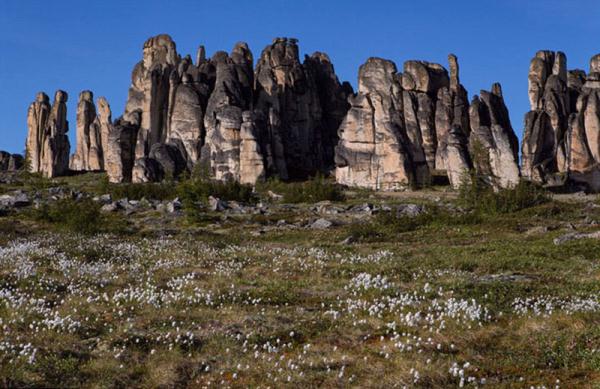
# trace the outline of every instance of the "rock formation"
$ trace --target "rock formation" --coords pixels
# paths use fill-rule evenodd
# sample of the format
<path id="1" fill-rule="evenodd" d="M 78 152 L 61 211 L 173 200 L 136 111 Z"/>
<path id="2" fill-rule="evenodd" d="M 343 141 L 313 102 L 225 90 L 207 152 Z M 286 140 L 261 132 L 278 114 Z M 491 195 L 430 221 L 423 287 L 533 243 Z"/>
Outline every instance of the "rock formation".
<path id="1" fill-rule="evenodd" d="M 263 150 L 268 155 L 267 168 L 270 174 L 284 178 L 305 178 L 319 171 L 325 171 L 333 166 L 333 149 L 336 142 L 336 130 L 342 115 L 334 110 L 324 116 L 323 110 L 340 104 L 344 106 L 345 89 L 338 82 L 328 58 L 322 54 L 317 53 L 305 59 L 304 64 L 300 62 L 296 39 L 276 38 L 273 43 L 264 49 L 255 69 L 255 98 L 254 109 L 260 111 L 266 120 L 265 139 L 262 143 Z"/>
<path id="2" fill-rule="evenodd" d="M 103 157 L 103 153 L 100 127 L 97 122 L 96 109 L 93 100 L 93 93 L 90 91 L 82 91 L 79 96 L 79 100 L 77 108 L 77 129 L 76 134 L 77 140 L 75 153 L 71 158 L 70 166 L 71 170 L 80 171 L 95 171 L 104 169 Z"/>
<path id="3" fill-rule="evenodd" d="M 600 54 L 591 59 L 589 76 L 582 70 L 567 70 L 566 57 L 562 52 L 538 51 L 530 64 L 528 82 L 530 109 L 526 116 L 522 148 L 522 169 L 518 164 L 517 139 L 512 128 L 499 83 L 475 96 L 469 105 L 467 92 L 460 82 L 458 60 L 453 54 L 448 55 L 449 72 L 441 65 L 423 61 L 406 61 L 400 73 L 393 62 L 373 57 L 360 67 L 356 95 L 348 83 L 340 83 L 328 56 L 318 51 L 301 61 L 296 38 L 276 38 L 262 52 L 254 69 L 252 53 L 246 43 L 237 43 L 229 54 L 220 50 L 208 59 L 203 45 L 199 47 L 194 62 L 190 56 L 181 57 L 169 35 L 158 35 L 144 42 L 142 60 L 134 66 L 124 115 L 112 123 L 110 104 L 101 97 L 94 106 L 92 91 L 81 92 L 77 108 L 77 143 L 70 169 L 84 171 L 105 170 L 111 182 L 147 182 L 176 177 L 202 163 L 216 180 L 232 180 L 249 184 L 274 176 L 284 179 L 305 179 L 320 172 L 327 174 L 334 170 L 338 183 L 381 190 L 393 190 L 430 184 L 432 176 L 446 175 L 452 187 L 457 189 L 473 172 L 496 189 L 513 187 L 522 176 L 537 183 L 554 185 L 572 182 L 600 192 Z M 28 110 L 27 162 L 30 170 L 51 177 L 67 173 L 69 167 L 66 110 L 67 93 L 58 91 L 51 107 L 48 96 L 40 92 Z M 0 153 L 0 169 L 16 168 L 20 162 L 19 158 Z"/>
<path id="4" fill-rule="evenodd" d="M 576 105 L 577 112 L 570 117 L 570 135 L 568 143 L 570 147 L 568 159 L 569 173 L 569 178 L 576 183 L 583 184 L 589 189 L 596 192 L 600 191 L 600 53 L 590 59 L 590 71 L 580 89 L 580 93 Z M 579 87 L 579 83 L 571 83 L 570 90 Z M 577 80 L 583 79 L 578 74 Z"/>
<path id="5" fill-rule="evenodd" d="M 300 63 L 296 39 L 278 38 L 264 50 L 254 72 L 252 54 L 246 43 L 237 43 L 230 54 L 218 52 L 207 60 L 204 48 L 199 47 L 195 65 L 189 56 L 183 58 L 177 53 L 175 44 L 168 35 L 160 35 L 145 41 L 143 59 L 135 66 L 123 121 L 129 123 L 136 123 L 134 116 L 139 111 L 140 118 L 135 143 L 135 159 L 142 159 L 132 181 L 144 181 L 161 174 L 150 173 L 153 167 L 160 166 L 159 170 L 171 170 L 166 166 L 146 161 L 155 145 L 169 145 L 171 158 L 186 160 L 187 171 L 200 162 L 208 166 L 214 178 L 221 180 L 233 180 L 251 183 L 256 179 L 275 175 L 281 178 L 304 178 L 320 171 L 327 172 L 334 168 L 334 149 L 337 143 L 337 129 L 348 108 L 346 97 L 352 91 L 348 84 L 342 85 L 336 77 L 330 60 L 325 54 L 317 52 Z M 247 120 L 243 153 L 241 132 L 245 111 Z M 242 176 L 241 169 L 250 170 L 250 178 Z M 127 176 L 115 174 L 113 179 L 128 180 Z M 176 149 L 180 155 L 176 157 L 171 153 Z"/>
<path id="6" fill-rule="evenodd" d="M 576 84 L 569 88 L 569 80 L 576 81 L 580 73 L 570 74 L 567 70 L 566 57 L 562 52 L 538 51 L 530 64 L 528 79 L 528 87 L 531 110 L 526 114 L 522 148 L 522 173 L 525 178 L 542 184 L 563 182 L 568 168 L 567 163 L 567 134 L 570 114 L 574 112 L 570 100 L 577 97 Z"/>
<path id="7" fill-rule="evenodd" d="M 59 90 L 56 94 L 52 107 L 50 107 L 48 96 L 42 92 L 38 93 L 36 100 L 29 107 L 27 120 L 28 128 L 28 135 L 26 145 L 26 152 L 29 163 L 30 172 L 38 172 L 47 177 L 54 177 L 65 174 L 68 170 L 70 145 L 67 135 L 68 129 L 68 123 L 66 119 L 67 109 L 66 104 L 68 97 L 67 93 Z"/>
<path id="8" fill-rule="evenodd" d="M 24 161 L 23 157 L 19 154 L 12 154 L 5 151 L 0 151 L 0 171 L 16 171 L 20 169 L 23 165 Z"/>
<path id="9" fill-rule="evenodd" d="M 357 94 L 349 98 L 350 108 L 339 128 L 340 141 L 336 149 L 336 179 L 338 183 L 350 186 L 358 186 L 372 189 L 393 190 L 405 187 L 413 182 L 415 174 L 413 162 L 407 146 L 409 142 L 402 119 L 402 92 L 396 67 L 393 62 L 378 58 L 370 58 L 359 68 L 359 82 Z"/>
<path id="10" fill-rule="evenodd" d="M 49 102 L 49 98 L 44 92 L 39 92 L 36 96 L 36 100 L 29 106 L 27 118 L 28 134 L 26 144 L 26 152 L 29 163 L 29 168 L 31 172 L 41 172 L 44 143 L 51 109 Z"/>
<path id="11" fill-rule="evenodd" d="M 107 175 L 110 182 L 115 183 L 128 182 L 132 181 L 132 175 L 135 159 L 135 151 L 137 135 L 141 118 L 139 110 L 136 114 L 131 114 L 129 118 L 133 121 L 128 121 L 121 117 L 111 125 L 107 127 L 108 133 L 104 158 L 104 164 Z M 108 107 L 107 113 L 110 118 L 110 107 Z"/>
<path id="12" fill-rule="evenodd" d="M 518 184 L 520 178 L 518 152 L 518 140 L 511 125 L 509 115 L 504 101 L 500 84 L 496 83 L 492 86 L 491 91 L 482 90 L 479 96 L 474 96 L 469 110 L 471 131 L 469 141 L 469 146 L 475 170 L 478 176 L 483 178 L 495 188 L 510 188 Z"/>
<path id="13" fill-rule="evenodd" d="M 246 111 L 242 113 L 242 123 L 240 131 L 240 154 L 239 158 L 240 168 L 239 177 L 242 184 L 253 184 L 266 178 L 265 158 L 262 152 L 258 137 L 259 130 L 258 120 L 255 113 L 251 111 Z"/>
<path id="14" fill-rule="evenodd" d="M 206 130 L 206 137 L 202 152 L 202 159 L 210 168 L 213 176 L 219 180 L 240 180 L 240 133 L 242 121 L 242 112 L 250 108 L 252 92 L 252 73 L 247 70 L 252 68 L 252 56 L 245 44 L 237 44 L 232 53 L 231 58 L 226 52 L 216 52 L 211 61 L 216 68 L 216 76 L 215 87 L 209 98 L 204 119 L 204 123 Z M 237 63 L 232 60 L 235 56 Z"/>
<path id="15" fill-rule="evenodd" d="M 432 170 L 445 170 L 455 188 L 462 182 L 458 178 L 471 168 L 466 139 L 469 133 L 468 101 L 467 93 L 458 80 L 458 64 L 455 56 L 450 55 L 451 77 L 441 65 L 420 61 L 407 61 L 404 65 L 404 73 L 398 73 L 393 62 L 371 57 L 359 70 L 359 93 L 350 99 L 351 106 L 339 130 L 340 141 L 336 151 L 336 176 L 339 183 L 376 189 L 391 190 L 405 187 L 411 184 L 419 185 L 428 184 Z"/>
<path id="16" fill-rule="evenodd" d="M 100 140 L 99 144 L 101 149 L 101 156 L 102 156 L 100 164 L 102 170 L 106 170 L 106 164 L 109 141 L 109 137 L 113 129 L 111 108 L 106 98 L 100 97 L 97 101 L 97 115 L 94 122 L 95 131 L 99 136 Z"/>

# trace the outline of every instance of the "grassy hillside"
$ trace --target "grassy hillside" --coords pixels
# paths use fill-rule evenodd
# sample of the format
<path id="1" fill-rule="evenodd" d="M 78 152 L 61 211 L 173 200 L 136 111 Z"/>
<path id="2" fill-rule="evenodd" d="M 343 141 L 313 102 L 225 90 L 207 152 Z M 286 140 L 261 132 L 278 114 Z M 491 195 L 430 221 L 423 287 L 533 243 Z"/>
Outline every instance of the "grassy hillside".
<path id="1" fill-rule="evenodd" d="M 218 212 L 203 208 L 170 212 L 154 207 L 141 207 L 132 212 L 95 210 L 94 200 L 48 200 L 47 205 L 6 212 L 0 218 L 0 386 L 177 387 L 397 387 L 592 388 L 600 386 L 600 239 L 572 239 L 556 245 L 554 239 L 570 233 L 596 232 L 600 209 L 594 196 L 556 196 L 509 209 L 468 206 L 464 197 L 437 187 L 413 193 L 376 194 L 367 192 L 346 192 L 334 202 L 285 204 L 260 196 L 248 213 Z M 32 195 L 58 185 L 94 195 L 125 189 L 99 185 L 100 177 L 90 175 L 43 183 L 26 180 L 3 187 L 6 194 L 20 187 Z M 418 215 L 396 215 L 396 209 L 408 203 L 425 207 Z M 321 229 L 310 227 L 321 217 L 334 224 Z M 373 211 L 360 210 L 363 203 L 371 203 Z M 277 183 L 278 191 L 285 191 L 285 184 Z"/>

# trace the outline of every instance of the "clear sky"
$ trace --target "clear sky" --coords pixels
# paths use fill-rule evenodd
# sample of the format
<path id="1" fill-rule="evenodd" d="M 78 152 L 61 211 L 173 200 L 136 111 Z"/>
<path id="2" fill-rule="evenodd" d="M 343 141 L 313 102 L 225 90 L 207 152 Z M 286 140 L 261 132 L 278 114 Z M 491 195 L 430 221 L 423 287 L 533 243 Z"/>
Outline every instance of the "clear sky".
<path id="1" fill-rule="evenodd" d="M 248 42 L 256 60 L 262 49 L 276 36 L 298 37 L 301 53 L 309 53 L 319 50 L 329 54 L 340 79 L 356 84 L 358 67 L 371 55 L 394 60 L 400 70 L 405 59 L 420 59 L 447 65 L 447 53 L 455 53 L 459 59 L 461 80 L 469 92 L 470 98 L 481 89 L 489 89 L 493 82 L 501 82 L 515 132 L 521 138 L 524 114 L 528 110 L 527 73 L 530 59 L 538 49 L 563 50 L 567 56 L 568 67 L 588 69 L 589 58 L 600 51 L 600 0 L 521 0 L 475 1 L 423 0 L 403 1 L 305 0 L 299 1 L 251 0 L 161 0 L 104 0 L 100 1 L 70 0 L 0 0 L 0 149 L 22 153 L 26 136 L 26 112 L 37 91 L 43 90 L 52 97 L 57 88 L 69 92 L 69 113 L 71 142 L 74 146 L 75 112 L 78 93 L 86 88 L 109 99 L 115 119 L 123 113 L 133 65 L 140 60 L 143 42 L 152 35 L 166 32 L 174 38 L 179 54 L 194 54 L 199 44 L 205 45 L 209 56 L 217 50 L 230 50 L 238 40 Z"/>

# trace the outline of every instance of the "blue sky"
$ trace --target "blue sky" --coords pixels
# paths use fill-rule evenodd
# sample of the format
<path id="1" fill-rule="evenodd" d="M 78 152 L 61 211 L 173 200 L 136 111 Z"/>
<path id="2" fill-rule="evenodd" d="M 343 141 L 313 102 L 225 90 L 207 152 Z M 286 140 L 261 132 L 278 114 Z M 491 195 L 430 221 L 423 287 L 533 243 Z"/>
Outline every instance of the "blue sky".
<path id="1" fill-rule="evenodd" d="M 80 90 L 91 89 L 97 96 L 107 96 L 115 118 L 122 114 L 134 64 L 140 60 L 142 44 L 150 36 L 165 32 L 173 36 L 180 54 L 194 53 L 199 44 L 205 44 L 208 56 L 218 50 L 230 50 L 237 41 L 248 41 L 256 60 L 265 46 L 276 36 L 297 37 L 303 54 L 319 50 L 329 54 L 339 77 L 356 85 L 358 67 L 371 55 L 394 60 L 400 69 L 406 59 L 421 59 L 446 65 L 447 54 L 451 52 L 458 56 L 461 69 L 461 80 L 469 92 L 470 98 L 496 81 L 501 82 L 515 131 L 521 138 L 523 116 L 528 109 L 527 88 L 527 72 L 530 59 L 538 49 L 563 50 L 567 55 L 569 68 L 584 68 L 587 72 L 589 58 L 600 51 L 600 2 L 593 0 L 416 1 L 307 0 L 297 1 L 254 0 L 250 1 L 156 0 L 132 1 L 127 0 L 77 1 L 0 0 L 0 149 L 16 152 L 23 151 L 26 134 L 26 112 L 37 91 L 43 90 L 52 96 L 57 88 L 69 92 L 69 113 L 71 140 L 74 145 L 76 101 Z"/>

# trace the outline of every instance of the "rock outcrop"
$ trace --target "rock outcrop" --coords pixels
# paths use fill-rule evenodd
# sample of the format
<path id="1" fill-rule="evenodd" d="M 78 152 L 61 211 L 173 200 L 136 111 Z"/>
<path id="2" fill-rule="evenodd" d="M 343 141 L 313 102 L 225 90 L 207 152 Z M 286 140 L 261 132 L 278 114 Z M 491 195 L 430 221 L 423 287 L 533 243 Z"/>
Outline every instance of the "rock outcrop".
<path id="1" fill-rule="evenodd" d="M 333 166 L 333 150 L 336 140 L 337 125 L 342 115 L 333 111 L 324 116 L 324 108 L 344 103 L 345 90 L 336 78 L 329 60 L 324 55 L 317 53 L 305 59 L 304 63 L 300 63 L 297 39 L 277 38 L 264 49 L 257 64 L 255 72 L 255 90 L 254 109 L 261 112 L 266 121 L 264 132 L 266 138 L 262 143 L 264 152 L 268 155 L 267 166 L 269 174 L 284 178 L 305 178 L 319 171 L 325 171 Z"/>
<path id="2" fill-rule="evenodd" d="M 136 148 L 136 158 L 146 157 L 152 144 L 165 142 L 168 128 L 169 99 L 171 95 L 171 86 L 170 77 L 180 59 L 177 53 L 175 44 L 169 35 L 158 35 L 147 40 L 143 47 L 143 59 L 134 68 L 132 75 L 132 83 L 130 87 L 124 117 L 129 122 L 133 122 L 133 116 L 136 111 L 141 112 L 141 117 Z"/>
<path id="3" fill-rule="evenodd" d="M 567 135 L 570 114 L 574 112 L 571 100 L 577 98 L 578 79 L 582 74 L 568 72 L 566 57 L 563 52 L 538 51 L 530 64 L 528 79 L 529 86 L 528 90 L 531 109 L 526 115 L 522 147 L 522 173 L 525 178 L 538 183 L 546 184 L 563 183 L 568 169 L 567 158 L 568 146 Z"/>
<path id="4" fill-rule="evenodd" d="M 336 149 L 336 179 L 339 184 L 362 187 L 378 190 L 391 190 L 404 188 L 414 182 L 415 174 L 413 162 L 407 146 L 409 142 L 402 118 L 402 91 L 396 67 L 393 62 L 378 58 L 370 58 L 359 69 L 359 82 L 357 94 L 349 98 L 350 108 L 339 128 L 340 141 Z"/>
<path id="5" fill-rule="evenodd" d="M 31 172 L 38 172 L 47 177 L 55 177 L 68 173 L 70 145 L 67 134 L 68 130 L 68 122 L 66 118 L 67 110 L 66 104 L 68 97 L 66 92 L 60 90 L 56 92 L 52 107 L 49 106 L 48 96 L 42 92 L 38 93 L 36 100 L 29 107 L 27 120 L 28 126 L 28 136 L 26 144 L 26 153 L 29 160 L 29 168 Z"/>
<path id="6" fill-rule="evenodd" d="M 240 170 L 239 175 L 241 184 L 254 184 L 265 179 L 266 175 L 265 157 L 262 151 L 258 137 L 260 125 L 255 113 L 251 111 L 246 111 L 242 113 L 242 123 L 240 131 L 240 154 L 239 158 L 240 164 Z"/>
<path id="7" fill-rule="evenodd" d="M 136 114 L 128 115 L 132 121 L 127 120 L 122 117 L 118 119 L 111 125 L 107 127 L 108 133 L 104 157 L 104 164 L 107 175 L 110 182 L 115 183 L 128 182 L 132 181 L 132 173 L 135 161 L 135 151 L 137 135 L 141 118 L 139 110 Z M 110 117 L 110 107 L 107 106 L 106 114 Z"/>
<path id="8" fill-rule="evenodd" d="M 77 137 L 75 154 L 71 157 L 70 166 L 71 170 L 78 171 L 94 171 L 103 170 L 104 166 L 101 133 L 97 120 L 96 108 L 93 101 L 93 93 L 90 91 L 84 91 L 80 93 L 77 109 L 76 137 Z"/>
<path id="9" fill-rule="evenodd" d="M 24 159 L 22 155 L 18 154 L 12 154 L 5 151 L 0 151 L 0 171 L 15 171 L 20 170 L 24 163 Z"/>
<path id="10" fill-rule="evenodd" d="M 518 153 L 518 140 L 511 125 L 508 110 L 505 105 L 500 84 L 496 83 L 492 86 L 491 91 L 482 90 L 479 96 L 474 96 L 469 109 L 471 133 L 469 139 L 469 146 L 475 170 L 478 176 L 484 179 L 495 188 L 510 188 L 518 184 L 520 177 Z"/>
<path id="11" fill-rule="evenodd" d="M 420 61 L 407 61 L 404 65 L 404 73 L 398 73 L 393 62 L 375 58 L 370 59 L 359 69 L 359 89 L 357 95 L 350 98 L 351 107 L 339 129 L 340 141 L 336 150 L 336 175 L 338 182 L 346 185 L 388 190 L 403 188 L 413 184 L 420 185 L 429 183 L 432 170 L 445 170 L 453 186 L 458 187 L 461 181 L 456 176 L 461 176 L 471 168 L 466 138 L 469 133 L 468 101 L 466 91 L 459 82 L 457 61 L 455 55 L 449 55 L 451 75 L 441 65 Z"/>
<path id="12" fill-rule="evenodd" d="M 253 76 L 248 70 L 252 68 L 252 55 L 245 44 L 238 43 L 232 52 L 231 58 L 226 52 L 216 52 L 211 61 L 216 68 L 216 77 L 215 86 L 208 101 L 204 123 L 206 130 L 206 137 L 202 152 L 202 161 L 210 167 L 212 175 L 219 180 L 225 180 L 240 181 L 240 133 L 242 122 L 242 112 L 250 108 L 251 104 Z"/>
<path id="13" fill-rule="evenodd" d="M 219 51 L 209 58 L 201 45 L 194 59 L 178 55 L 174 41 L 167 35 L 158 35 L 144 42 L 142 60 L 134 67 L 124 115 L 113 122 L 109 103 L 102 97 L 94 104 L 92 91 L 82 91 L 77 107 L 77 142 L 70 166 L 75 171 L 105 170 L 111 182 L 146 182 L 175 178 L 201 164 L 216 179 L 252 184 L 267 178 L 305 179 L 316 174 L 335 172 L 336 180 L 342 184 L 381 190 L 394 190 L 430 184 L 432 178 L 444 174 L 455 189 L 474 172 L 497 189 L 514 187 L 521 177 L 545 185 L 575 184 L 600 192 L 600 54 L 591 58 L 589 75 L 581 70 L 568 70 L 566 57 L 562 52 L 539 51 L 531 61 L 528 78 L 530 110 L 525 117 L 521 170 L 518 163 L 518 146 L 499 83 L 469 101 L 467 91 L 460 82 L 458 58 L 448 55 L 448 70 L 441 65 L 423 61 L 406 61 L 400 73 L 393 62 L 373 57 L 360 67 L 356 95 L 348 83 L 339 83 L 329 56 L 319 51 L 301 60 L 296 38 L 276 38 L 262 52 L 254 69 L 252 53 L 246 43 L 237 43 L 230 53 Z M 40 92 L 28 109 L 26 155 L 29 170 L 51 178 L 69 172 L 69 152 L 66 92 L 57 91 L 51 107 L 48 96 Z M 16 169 L 24 162 L 16 156 L 0 152 L 0 170 Z"/>
<path id="14" fill-rule="evenodd" d="M 49 102 L 49 98 L 44 92 L 39 92 L 36 96 L 36 100 L 29 106 L 27 118 L 28 133 L 26 143 L 26 153 L 29 163 L 29 170 L 32 172 L 41 172 L 42 166 L 44 143 L 45 141 L 47 128 L 51 110 Z"/>
<path id="15" fill-rule="evenodd" d="M 568 161 L 569 171 L 569 177 L 573 182 L 585 185 L 588 189 L 596 192 L 600 191 L 600 53 L 590 59 L 590 71 L 581 87 L 579 96 L 576 105 L 577 112 L 571 116 L 569 140 L 570 149 Z M 577 77 L 578 81 L 583 77 Z"/>

